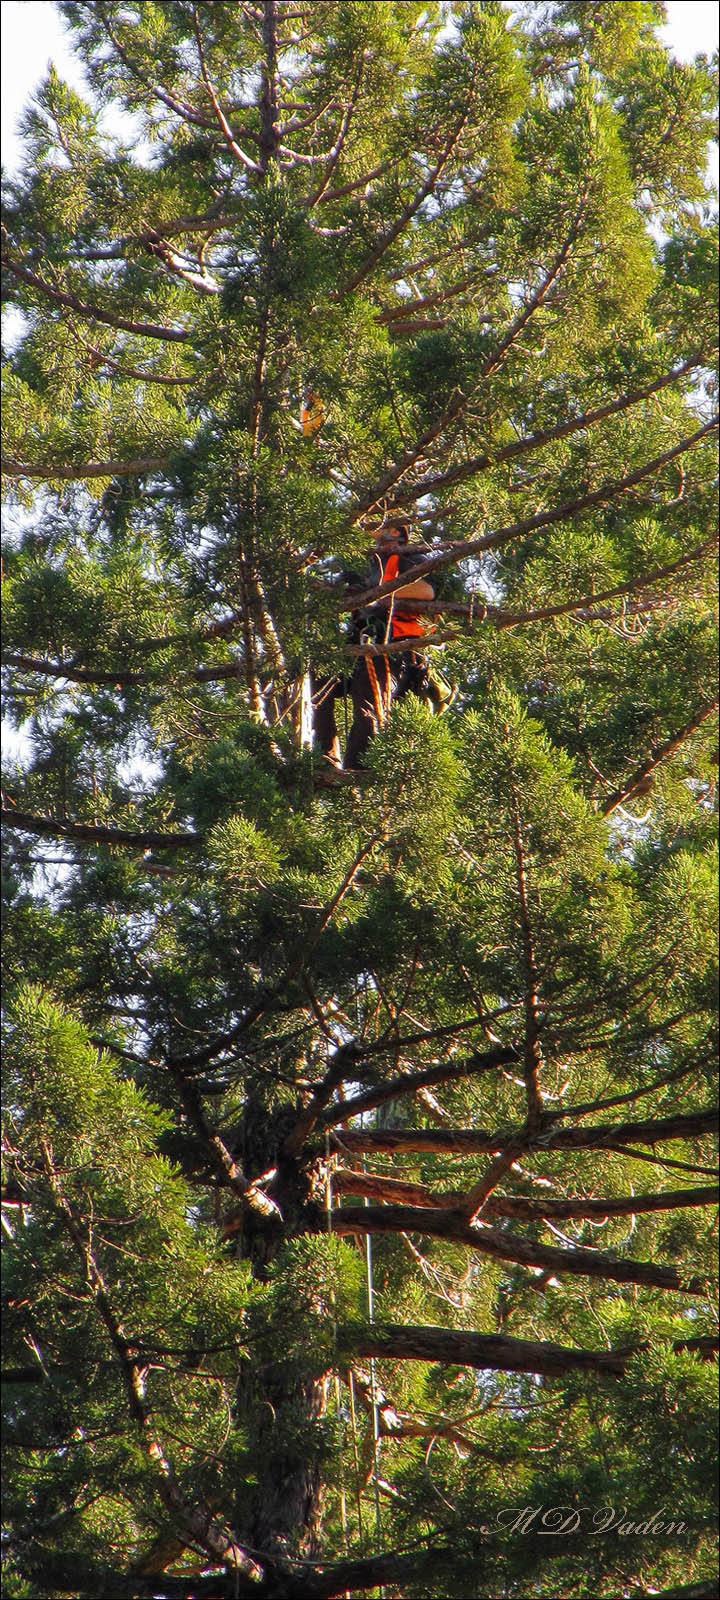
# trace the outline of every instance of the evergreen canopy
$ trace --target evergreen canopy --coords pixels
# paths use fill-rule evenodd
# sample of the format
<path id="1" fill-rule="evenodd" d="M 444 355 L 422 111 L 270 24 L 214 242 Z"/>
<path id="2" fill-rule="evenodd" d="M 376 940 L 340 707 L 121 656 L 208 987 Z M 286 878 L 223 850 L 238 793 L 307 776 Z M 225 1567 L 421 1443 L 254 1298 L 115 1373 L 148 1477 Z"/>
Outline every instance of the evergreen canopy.
<path id="1" fill-rule="evenodd" d="M 4 190 L 6 339 L 3 467 L 10 490 L 3 591 L 7 715 L 23 736 L 5 777 L 5 1594 L 15 1597 L 625 1596 L 712 1593 L 713 1067 L 715 1020 L 713 829 L 717 752 L 713 590 L 715 257 L 705 162 L 716 96 L 711 63 L 678 64 L 659 41 L 660 3 L 500 5 L 491 0 L 267 0 L 229 4 L 63 3 L 89 89 L 83 99 L 51 70 L 24 118 L 25 168 Z M 369 781 L 327 793 L 299 733 L 305 675 L 352 669 L 342 621 L 351 604 L 331 572 L 361 563 L 371 525 L 399 508 L 417 519 L 437 596 L 424 605 L 457 697 L 443 718 L 409 695 L 369 749 Z M 306 435 L 299 413 L 306 392 L 318 395 L 326 420 Z"/>

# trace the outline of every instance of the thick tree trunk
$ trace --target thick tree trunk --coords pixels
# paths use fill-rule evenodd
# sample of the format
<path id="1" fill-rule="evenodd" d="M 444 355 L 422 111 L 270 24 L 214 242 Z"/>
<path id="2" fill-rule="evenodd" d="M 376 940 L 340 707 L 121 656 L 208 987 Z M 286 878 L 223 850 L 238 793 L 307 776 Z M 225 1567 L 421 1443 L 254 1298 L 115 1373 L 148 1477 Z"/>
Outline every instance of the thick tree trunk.
<path id="1" fill-rule="evenodd" d="M 300 1383 L 280 1365 L 271 1372 L 265 1371 L 265 1382 L 254 1407 L 254 1449 L 257 1486 L 252 1498 L 252 1517 L 246 1537 L 249 1545 L 279 1559 L 289 1552 L 304 1560 L 317 1556 L 321 1547 L 320 1535 L 323 1504 L 322 1443 L 321 1426 L 326 1407 L 327 1378 Z M 248 1500 L 247 1484 L 242 1491 L 243 1502 Z"/>

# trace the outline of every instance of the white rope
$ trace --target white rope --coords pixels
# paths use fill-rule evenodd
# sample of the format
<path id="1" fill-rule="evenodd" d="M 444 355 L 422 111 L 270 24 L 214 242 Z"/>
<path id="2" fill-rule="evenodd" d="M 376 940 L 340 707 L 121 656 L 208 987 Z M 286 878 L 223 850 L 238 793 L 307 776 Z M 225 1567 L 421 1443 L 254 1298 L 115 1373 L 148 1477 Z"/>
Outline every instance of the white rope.
<path id="1" fill-rule="evenodd" d="M 379 1470 L 379 1440 L 380 1436 L 379 1413 L 377 1398 L 375 1359 L 370 1356 L 370 1393 L 372 1413 L 373 1441 L 373 1480 L 375 1500 L 376 1542 L 376 1554 L 381 1552 L 381 1520 Z M 368 1230 L 365 1240 L 366 1284 L 368 1319 L 371 1326 L 374 1322 L 374 1294 L 372 1244 L 371 1235 Z M 379 1600 L 384 1600 L 384 1589 L 379 1585 L 378 1590 Z M 364 1197 L 364 1206 L 368 1207 L 370 1203 L 368 1195 Z M 366 1160 L 363 1156 L 363 1170 L 366 1170 Z M 361 1127 L 364 1123 L 364 1114 L 361 1114 Z"/>
<path id="2" fill-rule="evenodd" d="M 344 1430 L 342 1426 L 342 1417 L 340 1379 L 337 1364 L 337 1322 L 335 1297 L 333 1293 L 332 1299 L 333 1349 L 335 1368 L 334 1385 L 337 1417 L 341 1435 L 340 1440 L 340 1475 L 339 1490 L 341 1523 L 346 1555 L 348 1548 L 348 1532 L 344 1469 Z M 330 1133 L 328 1128 L 325 1135 L 325 1165 L 326 1181 L 325 1190 L 327 1229 L 328 1236 L 332 1236 L 332 1207 L 333 1203 L 332 1184 L 332 1172 L 330 1146 Z"/>

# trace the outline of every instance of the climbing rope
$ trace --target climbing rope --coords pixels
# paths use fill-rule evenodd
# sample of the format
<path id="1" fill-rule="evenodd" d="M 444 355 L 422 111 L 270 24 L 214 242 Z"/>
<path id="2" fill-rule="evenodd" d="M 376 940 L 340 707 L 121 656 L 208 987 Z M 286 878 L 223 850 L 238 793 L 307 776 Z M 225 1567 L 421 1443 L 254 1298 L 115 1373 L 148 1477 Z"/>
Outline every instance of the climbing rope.
<path id="1" fill-rule="evenodd" d="M 379 1444 L 380 1434 L 375 1359 L 370 1357 L 370 1393 L 373 1445 L 372 1466 L 375 1506 L 375 1553 L 381 1553 L 382 1537 L 379 1472 Z M 359 1539 L 364 1553 L 365 1547 L 365 1530 L 363 1521 L 354 1379 L 351 1367 L 348 1372 L 352 1445 L 354 1461 L 356 1501 Z M 332 1236 L 332 1213 L 333 1203 L 330 1134 L 326 1129 L 325 1138 L 325 1201 L 327 1235 Z M 371 1326 L 374 1321 L 374 1292 L 372 1246 L 371 1236 L 368 1232 L 365 1245 L 366 1291 L 368 1319 Z M 338 1335 L 335 1296 L 332 1300 L 332 1327 L 335 1364 L 335 1393 L 338 1418 L 342 1419 L 338 1353 Z M 344 1473 L 344 1440 L 341 1436 L 340 1465 L 340 1505 L 341 1523 L 346 1551 L 348 1544 L 347 1506 Z M 379 1600 L 384 1600 L 384 1589 L 380 1586 L 377 1591 Z M 369 1198 L 364 1196 L 364 1204 L 369 1206 Z M 367 1168 L 363 1156 L 363 1170 Z"/>
<path id="2" fill-rule="evenodd" d="M 370 1395 L 372 1415 L 373 1441 L 373 1468 L 372 1472 L 375 1503 L 375 1512 L 376 1554 L 381 1553 L 382 1541 L 379 1475 L 379 1442 L 380 1434 L 376 1379 L 375 1358 L 370 1356 Z M 374 1292 L 372 1242 L 369 1230 L 365 1237 L 366 1288 L 368 1319 L 371 1326 L 374 1322 Z M 377 1591 L 380 1600 L 384 1600 L 384 1590 L 381 1585 Z M 369 1197 L 364 1195 L 364 1205 L 367 1209 L 370 1203 Z M 363 1155 L 363 1171 L 366 1171 L 366 1159 Z M 364 1124 L 364 1113 L 361 1113 L 361 1128 Z"/>
<path id="3" fill-rule="evenodd" d="M 376 1550 L 379 1554 L 381 1539 L 381 1522 L 379 1476 L 379 1410 L 377 1400 L 375 1360 L 371 1355 L 370 1362 L 370 1393 L 372 1412 L 373 1440 L 373 1477 L 375 1500 L 376 1532 Z M 365 1236 L 366 1247 L 365 1251 L 368 1318 L 370 1325 L 374 1322 L 373 1270 L 371 1236 L 369 1232 Z M 364 1200 L 365 1207 L 369 1206 L 369 1198 L 365 1195 Z M 384 1592 L 381 1587 L 378 1591 L 381 1600 Z"/>
<path id="4" fill-rule="evenodd" d="M 336 1409 L 340 1431 L 340 1482 L 339 1489 L 341 1524 L 345 1549 L 347 1553 L 348 1541 L 348 1533 L 344 1467 L 344 1430 L 342 1424 L 342 1413 L 340 1383 L 338 1367 L 338 1348 L 336 1302 L 334 1293 L 332 1299 L 332 1321 L 335 1376 L 334 1380 Z M 332 1236 L 332 1172 L 330 1152 L 330 1132 L 326 1129 L 325 1140 L 325 1166 L 326 1180 L 325 1189 L 327 1226 L 328 1236 Z"/>
<path id="5" fill-rule="evenodd" d="M 299 724 L 299 738 L 300 750 L 308 749 L 310 758 L 310 790 L 314 790 L 315 774 L 314 725 L 314 705 L 312 693 L 312 676 L 310 667 L 308 598 L 306 594 L 303 618 L 303 655 L 304 669 L 300 689 Z"/>

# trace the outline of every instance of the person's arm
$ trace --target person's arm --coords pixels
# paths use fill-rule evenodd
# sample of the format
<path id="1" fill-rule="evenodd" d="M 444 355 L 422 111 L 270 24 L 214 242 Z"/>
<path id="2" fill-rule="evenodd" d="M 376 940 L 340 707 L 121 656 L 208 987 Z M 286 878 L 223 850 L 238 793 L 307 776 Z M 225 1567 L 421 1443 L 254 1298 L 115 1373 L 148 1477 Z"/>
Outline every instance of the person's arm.
<path id="1" fill-rule="evenodd" d="M 408 588 L 410 592 L 401 589 L 397 593 L 397 602 L 399 606 L 405 606 L 407 602 L 416 599 L 430 600 L 434 598 L 435 592 L 434 587 L 427 577 L 412 580 Z M 427 551 L 416 547 L 405 547 L 399 554 L 398 572 L 400 576 L 410 571 L 422 560 L 427 558 Z"/>

